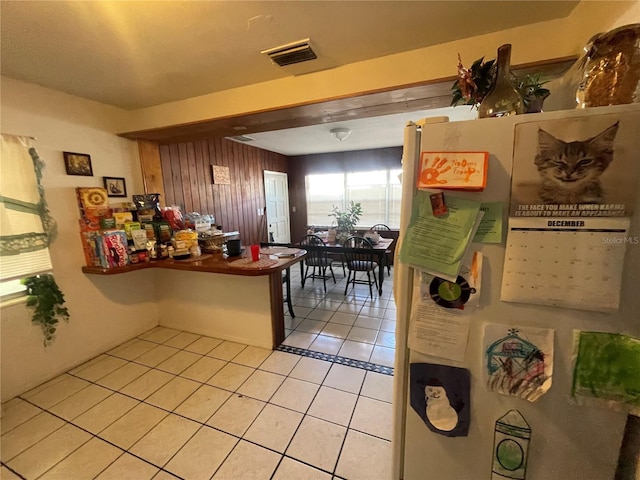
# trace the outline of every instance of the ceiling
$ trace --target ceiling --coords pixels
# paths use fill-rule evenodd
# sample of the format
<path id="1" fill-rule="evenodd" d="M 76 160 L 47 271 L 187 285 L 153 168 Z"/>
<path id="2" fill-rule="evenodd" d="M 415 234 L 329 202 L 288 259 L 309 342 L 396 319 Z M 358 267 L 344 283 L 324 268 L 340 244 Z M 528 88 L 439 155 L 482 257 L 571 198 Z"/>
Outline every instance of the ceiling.
<path id="1" fill-rule="evenodd" d="M 295 75 L 303 75 L 348 64 L 569 15 L 577 1 L 238 1 L 19 1 L 3 0 L 0 5 L 1 66 L 2 75 L 122 108 L 132 110 Z M 252 145 L 289 155 L 400 145 L 403 139 L 397 133 L 408 118 L 417 119 L 426 115 L 414 112 L 408 117 L 402 114 L 337 123 L 354 131 L 348 139 L 339 143 L 327 131 L 337 125 L 312 125 L 281 131 L 254 133 Z M 277 66 L 260 51 L 307 38 L 318 56 L 316 60 L 284 67 Z M 467 113 L 468 107 L 457 107 L 456 115 Z"/>

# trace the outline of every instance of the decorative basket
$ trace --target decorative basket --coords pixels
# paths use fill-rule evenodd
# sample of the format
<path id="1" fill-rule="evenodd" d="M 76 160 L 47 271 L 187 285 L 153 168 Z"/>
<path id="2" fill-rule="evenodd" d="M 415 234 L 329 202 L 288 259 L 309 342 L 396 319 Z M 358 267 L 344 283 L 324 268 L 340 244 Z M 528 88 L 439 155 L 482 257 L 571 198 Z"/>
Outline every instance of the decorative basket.
<path id="1" fill-rule="evenodd" d="M 198 239 L 202 252 L 210 253 L 214 253 L 221 252 L 224 244 L 226 240 L 222 234 L 217 236 L 212 236 Z"/>

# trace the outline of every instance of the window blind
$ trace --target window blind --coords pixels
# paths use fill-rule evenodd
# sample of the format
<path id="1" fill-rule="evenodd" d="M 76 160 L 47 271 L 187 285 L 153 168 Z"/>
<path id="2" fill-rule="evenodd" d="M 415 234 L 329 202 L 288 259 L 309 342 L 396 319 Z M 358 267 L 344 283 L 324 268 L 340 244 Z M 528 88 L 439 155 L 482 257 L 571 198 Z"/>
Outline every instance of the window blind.
<path id="1" fill-rule="evenodd" d="M 50 228 L 54 223 L 49 215 L 44 198 L 44 192 L 40 183 L 41 171 L 44 164 L 32 147 L 28 138 L 2 134 L 0 164 L 2 175 L 0 179 L 0 282 L 4 283 L 51 271 L 52 267 L 48 246 L 50 238 Z"/>
<path id="2" fill-rule="evenodd" d="M 47 248 L 32 252 L 27 252 L 16 255 L 0 257 L 0 281 L 4 282 L 6 281 L 18 279 L 52 271 L 52 266 L 50 258 L 49 250 Z"/>

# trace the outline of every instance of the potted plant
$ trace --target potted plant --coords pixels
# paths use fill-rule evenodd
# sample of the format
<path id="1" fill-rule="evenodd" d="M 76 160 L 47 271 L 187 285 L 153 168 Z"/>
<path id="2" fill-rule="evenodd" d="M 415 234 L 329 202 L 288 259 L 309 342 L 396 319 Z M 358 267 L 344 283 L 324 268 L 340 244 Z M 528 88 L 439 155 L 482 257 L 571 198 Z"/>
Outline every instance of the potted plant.
<path id="1" fill-rule="evenodd" d="M 42 329 L 44 337 L 44 346 L 50 345 L 54 337 L 59 319 L 68 321 L 69 317 L 68 309 L 62 306 L 65 302 L 64 297 L 51 273 L 29 277 L 21 281 L 27 287 L 27 306 L 34 308 L 32 323 L 39 323 Z"/>
<path id="2" fill-rule="evenodd" d="M 548 83 L 548 81 L 541 81 L 541 74 L 526 75 L 524 79 L 519 81 L 516 87 L 523 99 L 525 109 L 525 113 L 532 113 L 541 112 L 544 100 L 550 95 L 550 90 L 542 86 Z"/>
<path id="3" fill-rule="evenodd" d="M 458 77 L 451 88 L 452 94 L 451 106 L 464 105 L 470 105 L 476 109 L 491 89 L 494 80 L 495 70 L 495 59 L 484 62 L 484 57 L 477 60 L 468 68 L 463 66 L 460 55 L 458 55 Z M 542 102 L 550 95 L 550 91 L 542 86 L 549 82 L 543 81 L 541 73 L 526 75 L 523 80 L 512 73 L 511 81 L 522 97 L 526 113 L 538 112 L 542 111 Z"/>
<path id="4" fill-rule="evenodd" d="M 338 243 L 343 244 L 347 238 L 355 233 L 355 227 L 362 213 L 361 203 L 356 203 L 351 200 L 346 210 L 342 211 L 335 204 L 332 211 L 329 215 L 335 218 L 334 222 L 336 225 L 336 239 Z"/>

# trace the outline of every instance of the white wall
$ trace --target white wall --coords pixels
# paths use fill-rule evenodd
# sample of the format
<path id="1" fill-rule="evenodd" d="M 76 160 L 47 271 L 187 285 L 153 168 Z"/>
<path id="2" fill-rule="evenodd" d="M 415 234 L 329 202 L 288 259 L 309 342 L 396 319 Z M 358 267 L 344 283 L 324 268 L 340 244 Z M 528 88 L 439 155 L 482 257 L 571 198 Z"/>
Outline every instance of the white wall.
<path id="1" fill-rule="evenodd" d="M 50 247 L 56 280 L 65 296 L 70 315 L 69 323 L 60 325 L 53 345 L 43 348 L 40 328 L 31 324 L 30 311 L 23 303 L 2 308 L 0 321 L 1 341 L 1 400 L 5 401 L 93 357 L 158 324 L 153 270 L 113 276 L 90 276 L 80 272 L 84 262 L 78 225 L 79 213 L 75 197 L 75 186 L 90 187 L 102 186 L 102 176 L 125 177 L 128 196 L 134 193 L 144 193 L 137 143 L 115 136 L 126 112 L 118 109 L 3 77 L 1 81 L 1 132 L 36 137 L 34 145 L 46 164 L 43 175 L 46 198 L 53 216 L 58 222 L 59 235 Z M 66 176 L 62 151 L 88 153 L 91 157 L 94 176 Z"/>

